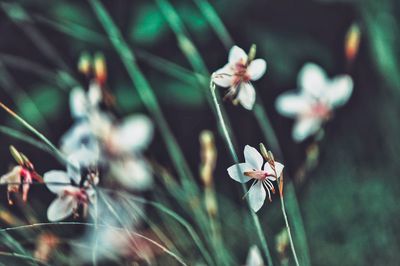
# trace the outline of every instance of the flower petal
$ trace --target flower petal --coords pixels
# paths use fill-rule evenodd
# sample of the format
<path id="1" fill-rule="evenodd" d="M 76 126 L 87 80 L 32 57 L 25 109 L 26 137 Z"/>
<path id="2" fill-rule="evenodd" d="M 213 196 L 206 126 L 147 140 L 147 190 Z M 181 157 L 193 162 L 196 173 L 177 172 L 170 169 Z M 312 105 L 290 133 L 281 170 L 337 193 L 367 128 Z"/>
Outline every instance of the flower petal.
<path id="1" fill-rule="evenodd" d="M 147 147 L 152 139 L 154 130 L 153 125 L 151 121 L 147 116 L 143 115 L 134 115 L 125 119 L 117 129 L 112 133 L 111 138 L 112 149 L 120 153 L 125 153 L 140 152 Z"/>
<path id="2" fill-rule="evenodd" d="M 267 161 L 264 165 L 263 171 L 264 170 L 269 176 L 267 178 L 273 181 L 277 180 L 276 179 L 276 175 L 275 172 L 272 168 L 270 164 Z"/>
<path id="3" fill-rule="evenodd" d="M 257 212 L 262 206 L 263 205 L 266 198 L 266 193 L 265 189 L 260 181 L 257 181 L 255 185 L 254 185 L 250 188 L 248 193 L 249 198 L 249 202 L 251 207 L 254 212 Z"/>
<path id="4" fill-rule="evenodd" d="M 327 78 L 325 73 L 323 69 L 317 65 L 312 63 L 308 63 L 303 66 L 298 75 L 298 82 L 300 87 L 304 93 L 314 97 L 318 97 L 324 92 L 327 82 Z"/>
<path id="5" fill-rule="evenodd" d="M 234 65 L 239 62 L 246 63 L 248 57 L 245 51 L 241 48 L 235 45 L 230 49 L 228 61 L 230 65 L 231 64 Z"/>
<path id="6" fill-rule="evenodd" d="M 317 132 L 320 127 L 322 122 L 320 119 L 316 118 L 300 118 L 300 120 L 296 121 L 292 132 L 292 136 L 295 141 L 300 142 L 302 141 L 311 135 Z"/>
<path id="7" fill-rule="evenodd" d="M 252 110 L 253 106 L 255 102 L 256 97 L 256 93 L 254 87 L 249 83 L 242 83 L 238 86 L 240 86 L 239 91 L 237 98 L 243 107 L 248 110 Z"/>
<path id="8" fill-rule="evenodd" d="M 69 185 L 63 186 L 65 185 L 55 185 L 47 184 L 48 183 L 63 183 L 70 184 L 70 180 L 66 172 L 57 170 L 51 170 L 53 171 L 46 172 L 44 175 L 43 179 L 47 186 L 50 191 L 56 194 L 60 195 L 65 190 L 66 186 L 70 186 Z"/>
<path id="9" fill-rule="evenodd" d="M 344 105 L 349 99 L 352 93 L 353 89 L 353 83 L 352 78 L 348 75 L 340 75 L 332 80 L 329 84 L 326 94 L 327 94 L 327 100 L 332 107 L 336 107 Z"/>
<path id="10" fill-rule="evenodd" d="M 88 89 L 87 97 L 88 101 L 91 106 L 89 107 L 95 107 L 101 102 L 102 98 L 102 91 L 98 83 L 96 82 L 91 82 L 89 86 L 89 91 Z"/>
<path id="11" fill-rule="evenodd" d="M 58 221 L 66 218 L 72 214 L 74 209 L 76 208 L 78 203 L 73 196 L 69 195 L 66 196 L 60 197 L 59 197 L 54 200 L 50 205 L 47 210 L 47 216 L 49 221 Z"/>
<path id="12" fill-rule="evenodd" d="M 131 159 L 124 161 L 116 161 L 111 164 L 111 171 L 112 175 L 116 177 L 121 184 L 129 189 L 140 190 L 145 190 L 150 188 L 153 184 L 153 177 L 151 169 L 149 165 L 144 160 L 140 159 Z"/>
<path id="13" fill-rule="evenodd" d="M 236 181 L 241 183 L 245 183 L 249 181 L 251 178 L 244 175 L 243 173 L 248 171 L 252 171 L 253 169 L 252 165 L 251 165 L 247 163 L 241 163 L 230 166 L 227 170 L 229 175 L 229 176 Z"/>
<path id="14" fill-rule="evenodd" d="M 310 99 L 310 98 L 303 94 L 296 94 L 292 93 L 288 92 L 290 93 L 285 93 L 279 96 L 278 97 L 275 103 L 275 106 L 277 110 L 281 115 L 292 118 L 297 116 L 302 113 L 307 113 L 311 106 Z"/>
<path id="15" fill-rule="evenodd" d="M 68 155 L 83 147 L 87 147 L 89 149 L 94 149 L 98 148 L 99 144 L 91 129 L 89 123 L 83 121 L 74 124 L 61 138 L 61 149 L 64 153 Z"/>
<path id="16" fill-rule="evenodd" d="M 246 262 L 246 266 L 263 266 L 264 264 L 264 262 L 262 258 L 261 253 L 257 246 L 255 245 L 253 245 L 249 250 L 248 256 Z"/>
<path id="17" fill-rule="evenodd" d="M 284 167 L 284 165 L 280 163 L 275 161 L 275 168 L 277 175 L 277 177 L 280 177 L 283 171 Z"/>
<path id="18" fill-rule="evenodd" d="M 70 108 L 71 114 L 73 118 L 81 118 L 86 116 L 87 114 L 87 106 L 86 95 L 84 91 L 80 88 L 76 87 L 71 90 L 70 95 L 70 100 L 69 98 L 70 104 Z"/>
<path id="19" fill-rule="evenodd" d="M 247 69 L 247 73 L 250 77 L 251 80 L 257 80 L 263 76 L 265 74 L 267 66 L 266 61 L 263 59 L 255 59 L 257 60 L 253 60 L 249 65 Z"/>
<path id="20" fill-rule="evenodd" d="M 245 162 L 250 165 L 253 169 L 257 170 L 261 170 L 262 168 L 263 162 L 263 158 L 261 154 L 255 148 L 250 146 L 251 145 L 246 145 L 244 149 L 244 152 Z"/>
<path id="21" fill-rule="evenodd" d="M 214 73 L 213 78 L 213 82 L 219 86 L 224 87 L 230 87 L 233 83 L 234 76 L 234 72 L 232 67 L 229 63 L 224 66 L 224 67 L 219 69 Z"/>

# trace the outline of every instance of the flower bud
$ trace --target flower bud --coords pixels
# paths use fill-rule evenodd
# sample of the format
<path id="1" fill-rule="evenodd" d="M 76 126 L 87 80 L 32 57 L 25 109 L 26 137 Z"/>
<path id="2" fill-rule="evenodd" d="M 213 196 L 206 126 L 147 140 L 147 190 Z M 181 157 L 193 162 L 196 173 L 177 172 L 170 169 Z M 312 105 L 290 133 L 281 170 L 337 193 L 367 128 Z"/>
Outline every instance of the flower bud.
<path id="1" fill-rule="evenodd" d="M 80 57 L 78 63 L 78 68 L 79 72 L 87 76 L 90 75 L 91 67 L 91 57 L 88 52 L 83 52 Z"/>
<path id="2" fill-rule="evenodd" d="M 95 54 L 94 63 L 94 72 L 96 81 L 98 82 L 100 86 L 103 86 L 105 84 L 107 77 L 107 71 L 105 58 L 103 54 L 101 53 L 97 53 Z"/>

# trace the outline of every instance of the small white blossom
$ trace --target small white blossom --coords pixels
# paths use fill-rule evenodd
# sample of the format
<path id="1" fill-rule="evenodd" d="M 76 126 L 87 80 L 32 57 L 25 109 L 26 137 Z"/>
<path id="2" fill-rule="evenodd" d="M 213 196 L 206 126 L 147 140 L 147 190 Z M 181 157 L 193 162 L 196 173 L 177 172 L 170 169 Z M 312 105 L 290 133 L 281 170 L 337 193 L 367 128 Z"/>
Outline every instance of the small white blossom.
<path id="1" fill-rule="evenodd" d="M 266 70 L 266 61 L 263 59 L 257 59 L 249 61 L 248 56 L 245 51 L 237 46 L 233 46 L 229 53 L 228 63 L 223 67 L 215 72 L 212 77 L 213 82 L 219 86 L 224 87 L 230 87 L 225 97 L 238 102 L 246 109 L 251 110 L 255 102 L 256 97 L 256 93 L 254 88 L 250 81 L 254 81 L 257 80 L 263 76 Z"/>
<path id="2" fill-rule="evenodd" d="M 244 151 L 245 162 L 230 166 L 227 170 L 230 177 L 236 181 L 244 184 L 250 180 L 254 180 L 248 192 L 249 200 L 250 205 L 254 212 L 257 212 L 262 206 L 266 198 L 266 194 L 268 193 L 269 200 L 271 201 L 271 195 L 270 191 L 275 192 L 272 182 L 277 180 L 278 177 L 280 177 L 284 167 L 281 163 L 273 161 L 273 163 L 267 162 L 265 164 L 262 156 L 256 149 L 246 144 Z"/>
<path id="3" fill-rule="evenodd" d="M 57 198 L 49 205 L 47 212 L 47 216 L 50 221 L 57 221 L 62 220 L 73 214 L 77 214 L 78 209 L 81 205 L 85 216 L 90 204 L 93 203 L 95 196 L 95 189 L 92 187 L 98 183 L 98 176 L 90 172 L 82 185 L 81 174 L 81 165 L 77 162 L 83 158 L 81 157 L 91 157 L 90 152 L 88 151 L 84 151 L 79 153 L 71 155 L 68 159 L 69 163 L 67 167 L 67 172 L 63 171 L 55 170 L 50 171 L 44 174 L 44 181 L 50 191 L 57 195 Z"/>
<path id="4" fill-rule="evenodd" d="M 261 255 L 260 251 L 257 246 L 253 245 L 249 250 L 249 251 L 245 266 L 263 266 L 265 265 Z"/>
<path id="5" fill-rule="evenodd" d="M 334 109 L 343 105 L 348 101 L 352 93 L 353 87 L 353 81 L 349 75 L 340 75 L 332 79 L 329 79 L 323 69 L 316 65 L 311 63 L 307 63 L 302 68 L 298 76 L 298 85 L 300 89 L 299 93 L 292 92 L 288 92 L 281 95 L 277 98 L 276 105 L 277 111 L 283 115 L 291 118 L 295 118 L 296 120 L 292 133 L 293 139 L 298 142 L 302 141 L 319 130 L 324 122 L 330 119 Z"/>
<path id="6" fill-rule="evenodd" d="M 89 87 L 89 89 L 86 93 L 82 88 L 79 87 L 73 88 L 70 94 L 70 108 L 71 114 L 74 119 L 79 119 L 87 117 L 91 112 L 97 109 L 102 99 L 102 92 L 100 87 L 97 82 L 92 82 Z"/>

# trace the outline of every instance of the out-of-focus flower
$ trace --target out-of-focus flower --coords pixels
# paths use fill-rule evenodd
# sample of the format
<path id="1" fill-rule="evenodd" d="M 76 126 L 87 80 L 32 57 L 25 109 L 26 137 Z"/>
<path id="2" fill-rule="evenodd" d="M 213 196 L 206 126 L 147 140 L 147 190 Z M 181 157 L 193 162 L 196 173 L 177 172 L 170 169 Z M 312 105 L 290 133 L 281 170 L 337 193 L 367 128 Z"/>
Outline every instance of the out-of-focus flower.
<path id="1" fill-rule="evenodd" d="M 245 266 L 263 266 L 265 265 L 261 255 L 260 251 L 257 246 L 254 245 L 250 247 L 248 255 Z"/>
<path id="2" fill-rule="evenodd" d="M 39 182 L 43 182 L 43 181 L 39 174 L 35 170 L 33 165 L 27 157 L 22 153 L 21 153 L 12 146 L 10 146 L 10 151 L 13 156 L 19 165 L 12 168 L 12 170 L 0 177 L 0 184 L 8 184 L 7 189 L 7 195 L 9 204 L 12 205 L 13 201 L 10 194 L 18 193 L 22 183 L 22 197 L 23 201 L 27 201 L 30 184 L 35 180 Z"/>
<path id="3" fill-rule="evenodd" d="M 276 101 L 276 107 L 279 113 L 285 116 L 296 119 L 292 134 L 294 140 L 299 142 L 302 141 L 319 130 L 324 122 L 330 119 L 334 109 L 343 105 L 348 101 L 352 93 L 353 87 L 353 81 L 349 75 L 340 75 L 332 79 L 329 79 L 323 69 L 316 65 L 311 63 L 307 63 L 302 68 L 298 76 L 298 85 L 300 88 L 300 93 L 288 92 L 279 96 Z"/>
<path id="4" fill-rule="evenodd" d="M 281 163 L 273 161 L 273 163 L 267 162 L 265 164 L 262 156 L 256 149 L 246 144 L 244 151 L 245 162 L 230 166 L 227 170 L 230 177 L 236 181 L 244 184 L 250 180 L 254 180 L 248 192 L 250 205 L 254 212 L 256 212 L 261 208 L 265 201 L 267 192 L 271 202 L 271 195 L 270 191 L 275 192 L 272 182 L 277 180 L 281 175 L 284 167 Z"/>
<path id="5" fill-rule="evenodd" d="M 101 102 L 102 98 L 102 91 L 99 85 L 95 82 L 90 82 L 89 89 L 86 93 L 82 88 L 77 87 L 73 88 L 70 94 L 70 108 L 71 114 L 74 119 L 79 119 L 86 118 L 93 112 L 98 111 L 98 106 Z"/>
<path id="6" fill-rule="evenodd" d="M 57 221 L 62 220 L 73 214 L 78 216 L 78 208 L 82 207 L 84 217 L 88 213 L 89 203 L 93 203 L 95 199 L 95 191 L 93 187 L 98 184 L 98 175 L 96 171 L 91 171 L 89 166 L 85 169 L 87 173 L 82 181 L 82 174 L 83 170 L 78 162 L 82 161 L 82 157 L 91 158 L 90 151 L 84 152 L 80 151 L 79 153 L 69 156 L 68 161 L 67 172 L 63 171 L 55 170 L 50 171 L 44 174 L 44 181 L 50 191 L 57 195 L 57 198 L 49 205 L 47 212 L 47 216 L 50 221 Z M 87 163 L 91 159 L 86 159 Z"/>
<path id="7" fill-rule="evenodd" d="M 266 70 L 266 61 L 263 59 L 255 59 L 254 61 L 255 48 L 250 50 L 249 57 L 245 52 L 245 51 L 237 46 L 233 46 L 229 53 L 228 63 L 223 67 L 215 72 L 212 76 L 212 81 L 219 86 L 224 87 L 230 87 L 225 97 L 231 100 L 235 103 L 238 102 L 246 109 L 251 110 L 255 102 L 256 97 L 256 93 L 254 88 L 250 81 L 254 81 L 257 80 L 263 76 Z"/>
<path id="8" fill-rule="evenodd" d="M 130 189 L 143 190 L 149 188 L 152 184 L 152 173 L 151 168 L 142 155 L 144 149 L 148 147 L 153 135 L 153 125 L 150 119 L 143 115 L 132 115 L 124 119 L 119 124 L 115 123 L 115 119 L 107 113 L 100 110 L 99 105 L 102 95 L 101 90 L 97 83 L 93 83 L 90 87 L 87 93 L 80 89 L 72 90 L 70 98 L 71 112 L 78 122 L 62 137 L 61 144 L 61 150 L 67 154 L 71 154 L 83 148 L 98 154 L 99 164 L 103 165 L 105 169 L 110 170 L 111 175 L 115 177 L 125 186 Z"/>
<path id="9" fill-rule="evenodd" d="M 36 248 L 34 253 L 34 257 L 39 260 L 45 262 L 49 261 L 50 258 L 52 253 L 60 243 L 60 239 L 55 235 L 51 233 L 45 232 L 46 233 L 41 233 L 38 238 L 36 244 Z"/>

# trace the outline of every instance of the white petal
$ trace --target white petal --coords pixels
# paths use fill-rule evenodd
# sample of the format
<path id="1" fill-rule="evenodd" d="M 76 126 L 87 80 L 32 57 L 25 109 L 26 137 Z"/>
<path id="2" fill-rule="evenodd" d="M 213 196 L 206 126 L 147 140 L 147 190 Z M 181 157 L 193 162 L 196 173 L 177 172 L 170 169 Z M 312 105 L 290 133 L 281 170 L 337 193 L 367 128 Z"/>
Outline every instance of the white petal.
<path id="1" fill-rule="evenodd" d="M 49 221 L 58 221 L 68 217 L 69 216 L 73 213 L 74 208 L 76 208 L 78 203 L 77 202 L 73 196 L 69 195 L 68 196 L 60 197 L 56 198 L 50 205 L 47 210 L 47 216 Z"/>
<path id="2" fill-rule="evenodd" d="M 348 75 L 342 75 L 335 78 L 330 82 L 326 92 L 327 98 L 327 100 L 332 107 L 336 107 L 344 105 L 349 99 L 352 93 L 353 89 L 353 83 L 352 78 Z"/>
<path id="3" fill-rule="evenodd" d="M 89 119 L 90 128 L 94 135 L 101 139 L 107 139 L 111 133 L 113 129 L 113 117 L 109 114 L 104 112 L 98 111 L 94 111 L 96 112 L 91 112 Z"/>
<path id="4" fill-rule="evenodd" d="M 241 163 L 230 166 L 227 170 L 229 175 L 229 176 L 236 181 L 241 183 L 245 183 L 249 181 L 251 178 L 244 175 L 243 173 L 245 172 L 252 171 L 253 169 L 252 165 L 251 165 L 247 163 Z"/>
<path id="5" fill-rule="evenodd" d="M 112 142 L 116 149 L 121 152 L 139 152 L 146 148 L 152 140 L 153 136 L 154 129 L 152 121 L 148 117 L 144 115 L 133 115 L 123 120 L 122 124 L 118 127 L 116 131 L 112 136 Z"/>
<path id="6" fill-rule="evenodd" d="M 149 165 L 144 160 L 140 159 L 130 159 L 125 161 L 116 161 L 111 164 L 111 169 L 112 175 L 116 177 L 123 185 L 130 189 L 139 190 L 145 190 L 150 188 L 153 184 L 153 177 L 151 169 Z"/>
<path id="7" fill-rule="evenodd" d="M 262 206 L 263 205 L 266 198 L 266 193 L 265 189 L 260 181 L 257 181 L 256 184 L 251 187 L 248 193 L 250 205 L 254 212 L 257 212 Z"/>
<path id="8" fill-rule="evenodd" d="M 263 76 L 265 74 L 267 65 L 265 60 L 263 59 L 256 59 L 251 62 L 247 69 L 247 73 L 250 77 L 251 80 L 257 80 Z"/>
<path id="9" fill-rule="evenodd" d="M 233 83 L 234 73 L 232 65 L 228 63 L 224 67 L 217 70 L 214 74 L 213 78 L 213 82 L 219 86 L 224 87 L 230 87 Z"/>
<path id="10" fill-rule="evenodd" d="M 264 168 L 263 170 L 269 174 L 267 175 L 273 175 L 274 177 L 275 178 L 271 178 L 269 177 L 270 180 L 276 180 L 274 179 L 279 178 L 283 170 L 284 166 L 284 165 L 280 163 L 275 161 L 275 172 L 272 168 L 271 165 L 267 162 L 265 163 Z"/>
<path id="11" fill-rule="evenodd" d="M 87 107 L 86 94 L 81 88 L 77 87 L 71 90 L 70 97 L 70 108 L 71 114 L 73 118 L 79 118 L 83 117 L 87 115 Z"/>
<path id="12" fill-rule="evenodd" d="M 80 122 L 75 124 L 61 137 L 61 149 L 64 153 L 68 155 L 83 147 L 87 147 L 89 149 L 95 149 L 99 145 L 97 140 L 94 135 L 88 122 Z"/>
<path id="13" fill-rule="evenodd" d="M 257 246 L 254 245 L 250 248 L 249 253 L 246 262 L 246 266 L 264 266 L 264 262 L 262 258 L 261 253 Z"/>
<path id="14" fill-rule="evenodd" d="M 245 162 L 252 166 L 255 170 L 261 170 L 262 168 L 263 162 L 263 158 L 261 154 L 255 148 L 248 145 L 246 145 L 244 149 L 244 152 Z"/>
<path id="15" fill-rule="evenodd" d="M 89 87 L 88 93 L 87 95 L 89 103 L 92 106 L 90 107 L 95 107 L 101 102 L 102 98 L 102 91 L 100 87 L 97 82 L 92 82 Z"/>
<path id="16" fill-rule="evenodd" d="M 279 96 L 278 97 L 275 103 L 275 106 L 278 112 L 282 115 L 288 117 L 295 117 L 300 113 L 305 113 L 309 112 L 307 110 L 311 108 L 310 98 L 303 94 L 296 94 L 292 93 L 288 92 L 290 93 L 285 93 Z"/>
<path id="17" fill-rule="evenodd" d="M 275 161 L 275 168 L 277 175 L 277 177 L 280 177 L 284 168 L 284 165 L 280 163 Z"/>
<path id="18" fill-rule="evenodd" d="M 253 106 L 255 102 L 256 97 L 256 93 L 254 87 L 249 83 L 242 83 L 238 86 L 240 86 L 238 96 L 237 98 L 243 107 L 248 110 L 252 110 Z"/>
<path id="19" fill-rule="evenodd" d="M 241 48 L 235 45 L 235 46 L 232 47 L 229 53 L 228 63 L 233 64 L 233 65 L 239 62 L 246 63 L 248 57 L 245 51 Z"/>
<path id="20" fill-rule="evenodd" d="M 325 89 L 327 83 L 327 79 L 326 74 L 322 68 L 315 64 L 311 63 L 308 63 L 303 66 L 298 75 L 298 82 L 300 87 L 304 93 L 313 96 L 318 97 L 322 94 Z"/>
<path id="21" fill-rule="evenodd" d="M 317 132 L 320 127 L 322 122 L 320 119 L 316 118 L 301 118 L 300 120 L 296 121 L 292 132 L 292 136 L 295 141 L 300 142 L 302 141 L 311 135 Z"/>
<path id="22" fill-rule="evenodd" d="M 43 178 L 45 183 L 63 183 L 70 184 L 70 179 L 65 171 L 53 170 L 45 173 Z M 65 186 L 61 185 L 56 185 L 46 184 L 49 190 L 54 193 L 60 195 L 65 190 L 66 186 L 70 186 L 68 185 Z"/>

